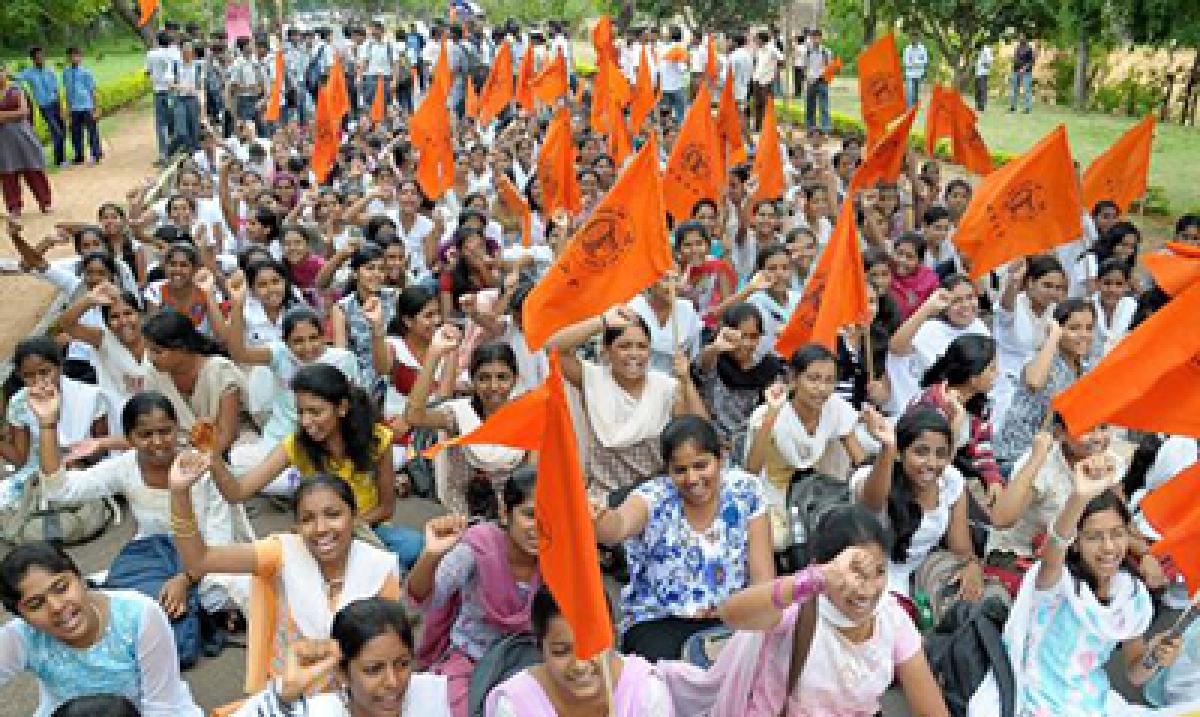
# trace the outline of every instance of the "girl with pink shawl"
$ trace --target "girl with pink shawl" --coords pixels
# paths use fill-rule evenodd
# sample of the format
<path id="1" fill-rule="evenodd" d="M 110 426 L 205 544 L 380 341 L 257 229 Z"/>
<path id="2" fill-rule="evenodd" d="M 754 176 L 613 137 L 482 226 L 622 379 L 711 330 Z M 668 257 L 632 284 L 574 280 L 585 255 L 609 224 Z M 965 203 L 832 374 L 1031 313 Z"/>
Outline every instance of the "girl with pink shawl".
<path id="1" fill-rule="evenodd" d="M 745 589 L 725 602 L 720 611 L 725 624 L 738 630 L 725 646 L 715 664 L 707 670 L 682 662 L 659 662 L 656 668 L 669 688 L 675 713 L 692 717 L 871 717 L 880 711 L 880 697 L 897 678 L 914 715 L 921 717 L 949 717 L 947 709 L 921 648 L 920 637 L 907 614 L 886 590 L 886 567 L 890 540 L 876 516 L 860 505 L 833 507 L 821 519 L 810 543 L 816 563 L 796 574 Z"/>
<path id="2" fill-rule="evenodd" d="M 466 717 L 469 682 L 476 662 L 501 636 L 530 630 L 531 602 L 541 583 L 537 562 L 538 539 L 533 506 L 535 470 L 522 468 L 505 483 L 499 523 L 481 523 L 468 529 L 466 517 L 453 515 L 434 518 L 426 524 L 424 550 L 410 572 L 404 594 L 410 606 L 424 613 L 424 624 L 416 655 L 421 668 L 447 677 L 451 710 L 455 717 Z"/>

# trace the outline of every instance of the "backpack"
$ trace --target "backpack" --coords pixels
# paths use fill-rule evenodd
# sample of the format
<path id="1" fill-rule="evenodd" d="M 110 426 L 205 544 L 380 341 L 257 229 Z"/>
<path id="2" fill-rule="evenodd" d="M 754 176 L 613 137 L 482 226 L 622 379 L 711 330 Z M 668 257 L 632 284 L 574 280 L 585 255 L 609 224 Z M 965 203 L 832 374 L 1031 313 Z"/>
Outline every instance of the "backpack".
<path id="1" fill-rule="evenodd" d="M 532 633 L 523 632 L 508 635 L 500 639 L 489 648 L 476 663 L 470 678 L 468 696 L 468 717 L 484 717 L 487 695 L 498 685 L 526 668 L 543 662 L 542 654 Z"/>
<path id="2" fill-rule="evenodd" d="M 435 500 L 435 472 L 433 460 L 424 456 L 423 452 L 438 443 L 439 437 L 437 429 L 417 427 L 411 429 L 409 447 L 412 451 L 412 455 L 401 469 L 408 477 L 412 495 L 421 498 Z"/>
<path id="3" fill-rule="evenodd" d="M 954 603 L 932 633 L 926 638 L 925 647 L 930 667 L 939 684 L 950 714 L 954 717 L 966 717 L 970 700 L 989 673 L 993 674 L 999 694 L 1002 717 L 1014 717 L 1016 702 L 1014 672 L 1003 642 L 1002 630 L 1009 611 L 1003 602 L 994 597 L 973 603 L 961 601 Z"/>
<path id="4" fill-rule="evenodd" d="M 848 482 L 826 474 L 813 472 L 792 481 L 788 488 L 786 502 L 789 513 L 790 524 L 793 530 L 793 541 L 787 555 L 792 572 L 806 565 L 810 560 L 807 547 L 807 537 L 815 534 L 820 520 L 826 512 L 835 507 L 849 505 L 854 502 Z"/>
<path id="5" fill-rule="evenodd" d="M 22 488 L 20 497 L 15 505 L 0 511 L 0 539 L 14 545 L 25 542 L 42 540 L 54 542 L 67 548 L 89 542 L 101 534 L 117 515 L 111 499 L 86 501 L 78 503 L 51 503 L 42 499 L 39 476 L 29 476 Z"/>

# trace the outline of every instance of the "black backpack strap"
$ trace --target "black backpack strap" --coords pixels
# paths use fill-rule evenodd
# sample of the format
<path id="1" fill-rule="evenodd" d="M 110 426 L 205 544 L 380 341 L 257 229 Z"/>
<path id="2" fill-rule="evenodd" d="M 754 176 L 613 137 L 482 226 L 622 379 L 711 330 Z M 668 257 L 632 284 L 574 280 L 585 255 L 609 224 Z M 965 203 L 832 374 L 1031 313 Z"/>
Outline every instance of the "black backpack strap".
<path id="1" fill-rule="evenodd" d="M 984 608 L 985 602 L 990 602 L 995 598 L 990 598 L 986 601 L 980 601 L 979 607 L 972 612 L 972 624 L 976 630 L 980 641 L 983 645 L 999 692 L 1002 717 L 1015 717 L 1015 701 L 1016 679 L 1008 653 L 1004 646 L 1001 632 Z"/>
<path id="2" fill-rule="evenodd" d="M 789 661 L 789 665 L 784 702 L 779 713 L 779 717 L 786 717 L 789 703 L 792 694 L 798 687 L 798 683 L 809 654 L 817 625 L 818 611 L 816 598 L 812 598 L 804 602 L 799 608 L 793 632 L 792 651 Z"/>

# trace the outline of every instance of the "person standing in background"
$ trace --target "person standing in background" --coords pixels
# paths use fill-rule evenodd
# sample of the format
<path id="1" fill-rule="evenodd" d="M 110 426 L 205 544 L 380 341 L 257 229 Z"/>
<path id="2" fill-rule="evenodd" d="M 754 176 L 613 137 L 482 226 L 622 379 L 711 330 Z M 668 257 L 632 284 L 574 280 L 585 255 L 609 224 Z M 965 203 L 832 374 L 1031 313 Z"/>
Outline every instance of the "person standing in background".
<path id="1" fill-rule="evenodd" d="M 689 60 L 690 88 L 689 99 L 694 99 L 704 79 L 705 68 L 707 63 L 707 39 L 699 33 L 693 33 L 689 45 Z"/>
<path id="2" fill-rule="evenodd" d="M 84 163 L 84 146 L 85 132 L 90 151 L 90 164 L 99 163 L 103 156 L 98 128 L 98 119 L 96 99 L 96 83 L 93 73 L 82 65 L 82 54 L 80 48 L 72 47 L 67 50 L 69 66 L 63 69 L 62 79 L 70 120 L 72 144 L 74 151 L 74 164 Z"/>
<path id="3" fill-rule="evenodd" d="M 19 217 L 22 209 L 22 196 L 19 178 L 23 176 L 44 214 L 51 211 L 51 190 L 45 171 L 45 160 L 41 145 L 32 128 L 30 120 L 31 114 L 24 91 L 9 80 L 7 68 L 0 59 L 0 181 L 7 211 L 14 218 Z"/>
<path id="4" fill-rule="evenodd" d="M 209 48 L 204 60 L 204 84 L 205 106 L 209 126 L 223 137 L 228 137 L 232 131 L 232 119 L 225 98 L 229 74 L 228 55 L 223 37 L 217 37 L 215 32 L 210 40 Z"/>
<path id="5" fill-rule="evenodd" d="M 550 46 L 552 57 L 561 51 L 564 57 L 569 77 L 569 86 L 572 93 L 577 89 L 577 81 L 572 43 L 566 29 L 566 21 L 560 19 L 551 21 L 550 26 L 551 41 Z M 482 87 L 482 83 L 478 83 L 478 87 Z"/>
<path id="6" fill-rule="evenodd" d="M 761 130 L 763 120 L 768 100 L 772 96 L 774 84 L 778 73 L 778 51 L 772 41 L 770 33 L 764 30 L 756 34 L 753 59 L 752 84 L 752 90 L 754 97 L 755 127 Z"/>
<path id="7" fill-rule="evenodd" d="M 174 113 L 175 135 L 171 154 L 182 150 L 189 155 L 193 154 L 199 149 L 200 119 L 203 115 L 202 101 L 203 87 L 203 63 L 196 58 L 193 46 L 190 41 L 181 45 L 181 61 L 176 71 Z"/>
<path id="8" fill-rule="evenodd" d="M 301 31 L 294 28 L 288 30 L 288 41 L 285 45 L 285 67 L 286 79 L 285 86 L 286 98 L 283 116 L 285 122 L 294 121 L 303 126 L 307 121 L 309 114 L 308 96 L 305 80 L 309 65 L 313 58 L 313 34 L 311 30 Z"/>
<path id="9" fill-rule="evenodd" d="M 398 61 L 396 57 L 397 51 L 385 35 L 383 23 L 377 20 L 371 23 L 370 37 L 362 43 L 357 52 L 359 85 L 362 104 L 366 108 L 372 107 L 380 79 L 383 84 L 385 107 L 390 107 L 392 103 L 394 68 Z"/>
<path id="10" fill-rule="evenodd" d="M 730 53 L 729 61 L 732 72 L 733 96 L 743 117 L 747 114 L 749 96 L 755 64 L 753 51 L 748 46 L 748 41 L 745 34 L 739 34 L 734 37 L 734 50 Z"/>
<path id="11" fill-rule="evenodd" d="M 60 168 L 66 166 L 65 155 L 66 128 L 62 116 L 58 80 L 53 70 L 46 67 L 42 48 L 34 46 L 30 49 L 29 55 L 33 64 L 17 74 L 16 78 L 28 87 L 33 100 L 37 105 L 49 132 L 53 149 L 54 164 Z"/>
<path id="12" fill-rule="evenodd" d="M 410 23 L 405 39 L 405 50 L 407 54 L 410 66 L 417 69 L 418 84 L 423 83 L 421 66 L 422 60 L 423 50 L 426 44 L 425 39 L 415 23 Z M 413 86 L 412 91 L 414 98 L 416 93 L 424 91 L 423 84 L 420 86 Z"/>
<path id="13" fill-rule="evenodd" d="M 359 114 L 359 107 L 361 100 L 361 86 L 357 80 L 359 75 L 358 70 L 360 48 L 366 41 L 366 32 L 362 27 L 345 26 L 343 39 L 336 47 L 336 51 L 341 60 L 350 106 L 349 117 L 356 120 Z"/>
<path id="14" fill-rule="evenodd" d="M 988 82 L 994 58 L 993 50 L 988 44 L 982 44 L 977 54 L 975 66 L 975 102 L 977 111 L 981 113 L 985 111 L 988 94 Z"/>
<path id="15" fill-rule="evenodd" d="M 229 76 L 230 90 L 233 100 L 234 117 L 237 123 L 254 122 L 257 116 L 258 78 L 252 54 L 252 40 L 246 36 L 237 39 L 237 56 L 234 62 Z"/>
<path id="16" fill-rule="evenodd" d="M 1013 68 L 1011 78 L 1010 107 L 1009 112 L 1015 112 L 1017 106 L 1020 93 L 1024 91 L 1025 107 L 1025 114 L 1031 113 L 1032 104 L 1032 71 L 1035 60 L 1034 50 L 1025 37 L 1021 36 L 1017 47 L 1014 53 Z"/>
<path id="17" fill-rule="evenodd" d="M 904 48 L 902 61 L 905 77 L 905 85 L 906 107 L 910 108 L 918 101 L 921 83 L 926 74 L 929 59 L 927 49 L 920 40 L 919 34 L 914 31 L 911 36 L 908 45 Z"/>
<path id="18" fill-rule="evenodd" d="M 169 47 L 172 40 L 165 30 L 157 35 L 155 48 L 147 52 L 145 60 L 145 73 L 149 77 L 154 97 L 154 119 L 158 158 L 154 166 L 161 167 L 166 165 L 172 138 L 170 133 L 172 88 L 175 83 L 175 64 L 172 52 Z"/>
<path id="19" fill-rule="evenodd" d="M 659 64 L 660 91 L 664 105 L 670 108 L 676 122 L 682 122 L 687 109 L 687 93 L 686 86 L 688 74 L 687 52 L 684 47 L 682 29 L 678 26 L 672 26 L 669 31 L 670 44 L 668 49 L 660 55 Z"/>
<path id="20" fill-rule="evenodd" d="M 806 112 L 805 116 L 806 128 L 810 130 L 817 126 L 819 112 L 819 126 L 822 131 L 828 133 L 831 125 L 829 110 L 828 83 L 824 77 L 825 70 L 832 60 L 832 51 L 822 44 L 822 33 L 820 28 L 810 28 L 808 40 L 799 53 L 804 62 L 803 75 L 807 79 L 806 96 Z"/>
<path id="21" fill-rule="evenodd" d="M 792 65 L 793 99 L 800 99 L 806 95 L 806 53 L 807 47 L 806 34 L 795 35 Z"/>

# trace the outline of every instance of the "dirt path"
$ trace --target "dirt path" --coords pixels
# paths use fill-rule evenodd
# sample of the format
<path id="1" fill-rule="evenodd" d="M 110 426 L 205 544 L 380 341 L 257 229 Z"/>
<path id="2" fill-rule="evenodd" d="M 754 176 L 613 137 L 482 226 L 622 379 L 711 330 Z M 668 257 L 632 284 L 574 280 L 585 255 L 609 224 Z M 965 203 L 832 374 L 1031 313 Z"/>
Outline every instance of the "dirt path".
<path id="1" fill-rule="evenodd" d="M 37 204 L 25 189 L 23 222 L 26 236 L 33 243 L 52 231 L 54 223 L 60 221 L 96 222 L 96 208 L 105 201 L 123 202 L 125 193 L 130 187 L 153 172 L 151 164 L 156 155 L 152 110 L 147 102 L 101 120 L 101 132 L 105 156 L 102 164 L 95 166 L 84 165 L 53 172 L 50 177 L 54 211 L 50 216 L 37 213 Z M 37 277 L 5 275 L 0 280 L 0 361 L 9 358 L 16 342 L 30 334 L 54 296 L 55 288 Z M 11 242 L 5 234 L 0 240 L 0 257 L 16 256 Z M 56 247 L 51 256 L 71 255 L 71 247 Z"/>

